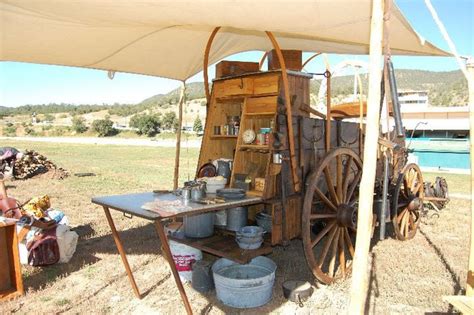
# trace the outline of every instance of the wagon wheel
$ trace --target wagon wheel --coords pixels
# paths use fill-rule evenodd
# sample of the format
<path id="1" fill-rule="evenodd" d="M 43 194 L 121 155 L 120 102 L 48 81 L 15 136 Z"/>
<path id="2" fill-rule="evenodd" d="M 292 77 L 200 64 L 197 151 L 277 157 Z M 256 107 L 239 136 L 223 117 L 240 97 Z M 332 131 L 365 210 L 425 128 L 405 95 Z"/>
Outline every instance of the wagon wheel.
<path id="1" fill-rule="evenodd" d="M 420 215 L 423 205 L 424 192 L 423 185 L 423 180 L 421 171 L 417 165 L 412 163 L 405 166 L 398 178 L 396 185 L 392 194 L 392 221 L 397 239 L 402 240 L 402 241 L 411 239 L 415 236 L 420 220 Z"/>
<path id="2" fill-rule="evenodd" d="M 359 156 L 349 148 L 336 148 L 331 151 L 321 160 L 317 169 L 310 174 L 306 184 L 306 193 L 304 201 L 302 220 L 302 234 L 305 253 L 307 262 L 315 277 L 322 282 L 328 284 L 339 278 L 344 277 L 350 272 L 354 253 L 357 217 L 358 188 L 362 173 L 362 162 Z"/>

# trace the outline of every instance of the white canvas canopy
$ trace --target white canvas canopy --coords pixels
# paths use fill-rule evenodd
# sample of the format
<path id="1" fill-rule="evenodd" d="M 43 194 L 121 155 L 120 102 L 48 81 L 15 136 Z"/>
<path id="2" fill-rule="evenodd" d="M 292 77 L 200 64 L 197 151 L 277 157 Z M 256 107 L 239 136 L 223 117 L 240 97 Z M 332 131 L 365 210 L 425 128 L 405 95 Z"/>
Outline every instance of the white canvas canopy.
<path id="1" fill-rule="evenodd" d="M 209 61 L 210 65 L 234 53 L 253 50 L 267 51 L 273 48 L 264 31 L 270 31 L 274 33 L 282 49 L 294 49 L 317 52 L 357 54 L 368 54 L 369 48 L 371 0 L 310 0 L 293 1 L 221 0 L 217 1 L 201 0 L 181 1 L 147 0 L 0 0 L 0 60 L 62 65 L 144 74 L 184 80 L 201 71 L 203 66 L 203 54 L 209 35 L 215 27 L 222 26 L 213 43 Z M 412 55 L 447 55 L 447 53 L 426 42 L 414 31 L 398 9 L 394 6 L 391 19 L 390 42 L 393 54 Z"/>

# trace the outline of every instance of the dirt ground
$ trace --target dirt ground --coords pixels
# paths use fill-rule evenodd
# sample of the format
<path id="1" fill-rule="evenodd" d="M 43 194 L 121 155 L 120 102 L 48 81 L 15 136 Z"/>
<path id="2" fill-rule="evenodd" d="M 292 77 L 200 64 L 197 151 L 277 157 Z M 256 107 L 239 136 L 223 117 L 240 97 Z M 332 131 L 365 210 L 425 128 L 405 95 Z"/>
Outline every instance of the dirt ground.
<path id="1" fill-rule="evenodd" d="M 113 213 L 139 287 L 146 296 L 141 300 L 135 298 L 117 251 L 102 209 L 90 203 L 91 196 L 157 189 L 171 187 L 173 149 L 151 148 L 103 147 L 88 145 L 63 145 L 32 143 L 17 143 L 12 141 L 7 144 L 37 150 L 72 172 L 96 172 L 98 176 L 81 178 L 73 176 L 61 181 L 51 180 L 46 176 L 9 183 L 9 193 L 20 200 L 47 193 L 51 196 L 53 206 L 65 211 L 75 231 L 80 235 L 77 250 L 71 262 L 43 268 L 23 267 L 25 296 L 0 305 L 0 313 L 131 313 L 184 314 L 185 312 L 169 268 L 163 256 L 153 226 L 147 222 L 138 218 L 128 219 L 117 213 Z M 380 314 L 391 313 L 418 314 L 428 312 L 447 312 L 453 310 L 441 299 L 445 295 L 461 294 L 465 284 L 468 255 L 469 219 L 469 201 L 464 199 L 452 199 L 447 208 L 441 212 L 439 218 L 424 218 L 416 237 L 408 242 L 396 241 L 391 235 L 384 241 L 374 242 L 372 249 L 371 288 L 369 312 Z M 276 247 L 269 257 L 277 263 L 276 281 L 271 302 L 260 308 L 241 310 L 226 307 L 216 299 L 215 291 L 204 295 L 193 290 L 189 284 L 185 286 L 195 314 L 254 314 L 258 313 L 293 314 L 324 314 L 343 313 L 348 305 L 350 278 L 329 286 L 321 285 L 314 280 L 306 264 L 301 241 L 294 239 L 287 248 Z M 311 298 L 301 307 L 284 299 L 281 284 L 288 279 L 306 279 L 314 285 L 315 290 Z M 197 150 L 183 152 L 183 180 L 194 167 Z M 452 183 L 467 183 L 468 177 L 454 176 Z M 204 259 L 215 259 L 206 255 Z"/>

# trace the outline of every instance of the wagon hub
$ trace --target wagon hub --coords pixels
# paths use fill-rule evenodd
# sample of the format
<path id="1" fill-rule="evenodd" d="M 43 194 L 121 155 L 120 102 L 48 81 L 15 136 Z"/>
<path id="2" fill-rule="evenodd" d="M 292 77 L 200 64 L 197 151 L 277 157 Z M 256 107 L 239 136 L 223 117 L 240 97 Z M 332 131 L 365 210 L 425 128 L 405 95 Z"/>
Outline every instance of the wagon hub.
<path id="1" fill-rule="evenodd" d="M 420 209 L 422 205 L 422 201 L 418 197 L 414 197 L 408 204 L 408 210 L 411 211 L 415 211 Z"/>
<path id="2" fill-rule="evenodd" d="M 337 209 L 337 222 L 339 226 L 343 227 L 354 228 L 355 230 L 357 223 L 357 207 L 352 206 L 345 204 L 340 204 Z"/>

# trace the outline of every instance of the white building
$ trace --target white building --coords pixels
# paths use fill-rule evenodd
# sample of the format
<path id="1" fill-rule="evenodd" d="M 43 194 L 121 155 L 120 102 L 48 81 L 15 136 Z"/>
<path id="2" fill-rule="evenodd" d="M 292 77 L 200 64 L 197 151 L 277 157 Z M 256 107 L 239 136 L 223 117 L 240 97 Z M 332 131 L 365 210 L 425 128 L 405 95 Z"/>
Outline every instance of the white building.
<path id="1" fill-rule="evenodd" d="M 398 97 L 399 101 L 402 111 L 406 108 L 412 108 L 415 106 L 418 108 L 427 107 L 429 106 L 428 93 L 428 91 L 424 90 L 399 90 L 398 93 Z"/>

